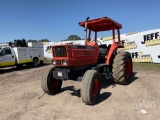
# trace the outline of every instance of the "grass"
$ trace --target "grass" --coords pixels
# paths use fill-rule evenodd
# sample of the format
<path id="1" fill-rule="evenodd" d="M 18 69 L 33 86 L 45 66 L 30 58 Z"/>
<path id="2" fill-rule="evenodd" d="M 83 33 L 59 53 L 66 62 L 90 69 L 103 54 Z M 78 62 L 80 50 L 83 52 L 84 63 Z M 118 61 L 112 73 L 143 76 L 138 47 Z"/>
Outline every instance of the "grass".
<path id="1" fill-rule="evenodd" d="M 51 58 L 47 58 L 45 56 L 44 60 L 44 63 L 52 63 L 52 59 Z"/>
<path id="2" fill-rule="evenodd" d="M 137 69 L 138 67 L 138 69 L 149 70 L 155 70 L 160 71 L 160 64 L 156 63 L 133 63 L 133 69 Z"/>
<path id="3" fill-rule="evenodd" d="M 133 63 L 133 69 L 137 69 L 148 70 L 154 70 L 152 69 L 160 71 L 160 62 L 159 64 L 157 63 Z M 52 59 L 50 58 L 46 58 L 45 56 L 44 61 L 44 63 L 51 64 L 52 64 Z"/>

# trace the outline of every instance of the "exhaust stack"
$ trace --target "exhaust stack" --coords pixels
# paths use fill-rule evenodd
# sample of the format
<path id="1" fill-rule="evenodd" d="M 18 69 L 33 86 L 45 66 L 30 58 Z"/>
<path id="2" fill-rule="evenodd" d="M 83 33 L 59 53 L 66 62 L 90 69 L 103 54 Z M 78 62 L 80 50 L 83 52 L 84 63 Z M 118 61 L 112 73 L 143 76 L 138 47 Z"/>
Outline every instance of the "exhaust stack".
<path id="1" fill-rule="evenodd" d="M 84 35 L 85 41 L 85 45 L 87 45 L 87 22 L 89 19 L 89 17 L 87 17 L 85 23 L 85 25 Z"/>

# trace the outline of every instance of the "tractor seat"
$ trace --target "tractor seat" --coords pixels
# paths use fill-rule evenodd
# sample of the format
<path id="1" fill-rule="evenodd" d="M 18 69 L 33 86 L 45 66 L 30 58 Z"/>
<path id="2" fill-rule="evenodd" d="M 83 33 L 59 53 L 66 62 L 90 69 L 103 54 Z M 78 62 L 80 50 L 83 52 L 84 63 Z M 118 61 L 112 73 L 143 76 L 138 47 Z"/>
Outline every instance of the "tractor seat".
<path id="1" fill-rule="evenodd" d="M 99 51 L 100 57 L 104 57 L 106 55 L 107 51 L 107 45 L 105 44 L 101 44 L 103 45 L 99 45 Z"/>

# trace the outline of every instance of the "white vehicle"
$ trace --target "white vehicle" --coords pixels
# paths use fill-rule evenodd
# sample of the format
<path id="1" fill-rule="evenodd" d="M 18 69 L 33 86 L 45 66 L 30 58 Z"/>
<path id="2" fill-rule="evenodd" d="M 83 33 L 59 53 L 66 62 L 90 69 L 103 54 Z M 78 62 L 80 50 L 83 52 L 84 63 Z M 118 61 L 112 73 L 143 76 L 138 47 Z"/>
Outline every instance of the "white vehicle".
<path id="1" fill-rule="evenodd" d="M 22 47 L 15 47 L 7 46 L 3 47 L 0 51 L 0 67 L 17 66 L 17 67 L 22 66 L 24 65 L 22 64 L 29 64 L 33 66 L 34 67 L 38 66 L 39 62 L 41 64 L 43 64 L 44 58 L 43 44 L 41 43 L 36 42 L 34 43 L 28 43 L 28 46 Z"/>
<path id="2" fill-rule="evenodd" d="M 8 44 L 1 44 L 0 42 L 0 49 L 1 51 L 2 47 L 8 46 Z"/>

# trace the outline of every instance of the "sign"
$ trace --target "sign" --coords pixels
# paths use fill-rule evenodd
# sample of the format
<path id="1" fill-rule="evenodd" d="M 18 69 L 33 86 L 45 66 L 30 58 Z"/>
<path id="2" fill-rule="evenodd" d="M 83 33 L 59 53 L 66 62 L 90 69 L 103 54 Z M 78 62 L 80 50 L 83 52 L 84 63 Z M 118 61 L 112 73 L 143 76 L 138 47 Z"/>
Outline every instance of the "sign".
<path id="1" fill-rule="evenodd" d="M 131 33 L 123 34 L 120 35 L 122 44 L 124 45 L 124 48 L 120 48 L 117 50 L 123 50 L 127 51 L 131 54 L 133 62 L 147 62 L 160 63 L 160 29 L 155 29 L 153 30 L 143 31 L 139 32 L 135 32 Z M 52 58 L 52 54 L 51 47 L 53 45 L 67 44 L 71 44 L 71 42 L 74 46 L 75 44 L 84 45 L 84 40 L 77 40 L 73 41 L 69 41 L 53 42 L 48 42 L 48 43 L 44 45 L 44 53 L 45 57 L 47 57 Z M 103 36 L 105 37 L 98 38 L 98 42 L 99 40 L 101 44 L 107 44 L 107 46 L 110 44 L 112 44 L 112 36 Z M 118 41 L 117 39 L 117 35 L 116 37 L 116 41 Z M 98 43 L 99 45 L 99 42 Z"/>

